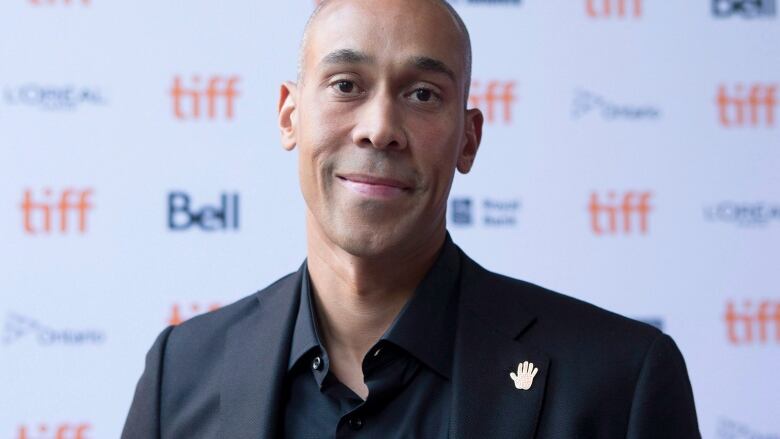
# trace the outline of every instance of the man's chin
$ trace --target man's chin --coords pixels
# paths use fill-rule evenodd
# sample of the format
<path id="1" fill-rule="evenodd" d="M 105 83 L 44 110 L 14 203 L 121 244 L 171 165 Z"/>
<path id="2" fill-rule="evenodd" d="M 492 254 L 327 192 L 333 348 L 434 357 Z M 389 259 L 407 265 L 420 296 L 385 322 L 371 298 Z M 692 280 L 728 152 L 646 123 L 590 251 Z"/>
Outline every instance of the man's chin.
<path id="1" fill-rule="evenodd" d="M 366 224 L 358 227 L 350 226 L 341 228 L 341 230 L 335 233 L 334 243 L 346 252 L 356 257 L 371 258 L 380 258 L 394 254 L 400 249 L 407 246 L 412 238 L 396 227 L 389 227 L 386 225 L 372 225 Z"/>

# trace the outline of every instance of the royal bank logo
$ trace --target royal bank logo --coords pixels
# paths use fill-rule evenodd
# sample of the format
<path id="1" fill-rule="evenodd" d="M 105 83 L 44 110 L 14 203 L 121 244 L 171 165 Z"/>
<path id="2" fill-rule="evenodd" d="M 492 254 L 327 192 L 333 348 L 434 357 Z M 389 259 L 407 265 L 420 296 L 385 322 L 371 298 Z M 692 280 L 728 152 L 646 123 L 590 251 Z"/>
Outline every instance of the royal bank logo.
<path id="1" fill-rule="evenodd" d="M 102 106 L 108 103 L 100 88 L 85 86 L 65 85 L 61 86 L 33 84 L 27 84 L 22 86 L 12 87 L 4 87 L 3 92 L 3 101 L 10 106 L 27 107 L 48 111 L 70 111 L 89 106 Z"/>
<path id="2" fill-rule="evenodd" d="M 712 13 L 714 17 L 721 19 L 739 17 L 748 19 L 763 18 L 772 18 L 776 16 L 776 0 L 712 0 Z"/>
<path id="3" fill-rule="evenodd" d="M 6 346 L 22 342 L 26 340 L 42 346 L 53 346 L 58 345 L 67 346 L 95 345 L 104 343 L 106 337 L 103 331 L 95 329 L 58 328 L 45 324 L 34 318 L 16 313 L 8 313 L 4 322 L 2 337 L 0 337 L 0 344 Z"/>
<path id="4" fill-rule="evenodd" d="M 704 216 L 707 221 L 724 223 L 747 228 L 765 227 L 774 224 L 780 224 L 780 203 L 773 204 L 765 202 L 743 202 L 725 201 L 718 204 L 705 207 L 704 212 Z"/>
<path id="5" fill-rule="evenodd" d="M 579 89 L 574 92 L 571 115 L 574 120 L 578 120 L 590 117 L 599 117 L 604 120 L 611 121 L 623 120 L 630 121 L 653 120 L 660 118 L 661 112 L 658 107 L 651 105 L 640 105 L 621 103 L 616 102 L 601 95 L 583 89 Z"/>
<path id="6" fill-rule="evenodd" d="M 478 225 L 485 227 L 512 227 L 517 226 L 519 218 L 519 213 L 522 205 L 520 200 L 516 198 L 490 198 L 486 197 L 479 200 L 469 197 L 458 196 L 454 197 L 450 200 L 450 223 L 457 226 L 465 227 Z"/>

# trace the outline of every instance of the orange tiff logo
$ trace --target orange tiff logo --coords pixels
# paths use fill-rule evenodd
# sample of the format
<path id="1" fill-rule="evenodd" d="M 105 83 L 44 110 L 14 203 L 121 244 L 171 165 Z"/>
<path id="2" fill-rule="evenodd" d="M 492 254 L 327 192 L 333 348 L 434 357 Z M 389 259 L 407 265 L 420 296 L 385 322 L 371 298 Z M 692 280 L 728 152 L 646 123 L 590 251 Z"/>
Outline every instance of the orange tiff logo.
<path id="1" fill-rule="evenodd" d="M 730 89 L 724 85 L 719 86 L 716 99 L 720 124 L 725 127 L 741 127 L 748 126 L 755 127 L 759 126 L 774 127 L 775 123 L 775 110 L 778 104 L 776 84 L 768 85 L 755 83 L 746 88 L 743 84 L 737 84 Z"/>
<path id="2" fill-rule="evenodd" d="M 93 189 L 76 190 L 68 188 L 58 194 L 46 187 L 42 192 L 42 196 L 37 197 L 38 202 L 34 199 L 33 190 L 25 189 L 21 205 L 23 228 L 25 233 L 33 235 L 41 233 L 48 234 L 52 232 L 56 223 L 57 229 L 61 234 L 65 234 L 75 227 L 82 235 L 87 229 L 87 213 L 94 207 L 90 201 Z M 75 221 L 72 221 L 75 214 Z"/>
<path id="3" fill-rule="evenodd" d="M 193 302 L 188 305 L 173 304 L 171 310 L 171 315 L 167 322 L 171 325 L 178 325 L 187 320 L 201 313 L 215 310 L 220 308 L 222 306 L 217 303 L 213 303 L 206 306 Z"/>
<path id="4" fill-rule="evenodd" d="M 235 101 L 239 94 L 235 87 L 240 80 L 237 76 L 226 77 L 216 76 L 211 77 L 204 83 L 197 74 L 191 78 L 189 87 L 184 85 L 181 77 L 176 75 L 170 92 L 172 99 L 174 116 L 178 119 L 199 119 L 204 116 L 212 120 L 217 118 L 220 113 L 224 115 L 224 119 L 232 120 L 235 113 Z"/>
<path id="5" fill-rule="evenodd" d="M 510 123 L 512 120 L 512 105 L 517 99 L 514 93 L 515 81 L 489 81 L 483 85 L 480 81 L 473 81 L 471 84 L 471 90 L 469 96 L 469 104 L 473 107 L 479 107 L 484 113 L 486 122 L 492 123 L 496 120 L 498 111 L 496 107 L 500 107 L 501 119 L 504 123 Z"/>
<path id="6" fill-rule="evenodd" d="M 649 227 L 649 214 L 652 208 L 648 202 L 653 195 L 649 192 L 625 192 L 622 197 L 618 197 L 613 191 L 606 193 L 606 199 L 602 200 L 596 192 L 592 192 L 588 207 L 591 217 L 591 223 L 592 231 L 597 235 L 614 234 L 631 234 L 636 227 L 641 234 L 647 234 Z"/>
<path id="7" fill-rule="evenodd" d="M 44 423 L 41 423 L 31 429 L 24 425 L 19 427 L 18 435 L 15 439 L 91 439 L 87 434 L 91 428 L 91 425 L 87 423 L 74 424 L 64 423 L 52 426 Z"/>
<path id="8" fill-rule="evenodd" d="M 595 18 L 608 18 L 613 17 L 624 18 L 630 15 L 636 18 L 642 17 L 642 0 L 586 0 L 586 12 L 588 16 Z"/>
<path id="9" fill-rule="evenodd" d="M 727 336 L 730 343 L 736 345 L 758 343 L 764 344 L 771 340 L 780 344 L 780 301 L 761 300 L 755 307 L 753 302 L 749 300 L 744 300 L 740 311 L 732 300 L 727 302 L 724 318 L 727 329 Z M 770 326 L 774 326 L 774 335 L 770 331 Z"/>

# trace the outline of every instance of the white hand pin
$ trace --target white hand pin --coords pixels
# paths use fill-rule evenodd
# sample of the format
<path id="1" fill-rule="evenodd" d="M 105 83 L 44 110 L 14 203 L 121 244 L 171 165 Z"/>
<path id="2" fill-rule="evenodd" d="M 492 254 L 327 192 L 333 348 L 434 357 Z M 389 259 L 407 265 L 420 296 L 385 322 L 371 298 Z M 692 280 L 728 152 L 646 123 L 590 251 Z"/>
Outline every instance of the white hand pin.
<path id="1" fill-rule="evenodd" d="M 538 368 L 534 367 L 534 364 L 527 361 L 524 361 L 518 365 L 518 369 L 516 375 L 514 372 L 510 372 L 510 377 L 514 382 L 516 389 L 526 390 L 530 389 L 534 378 L 538 372 Z"/>

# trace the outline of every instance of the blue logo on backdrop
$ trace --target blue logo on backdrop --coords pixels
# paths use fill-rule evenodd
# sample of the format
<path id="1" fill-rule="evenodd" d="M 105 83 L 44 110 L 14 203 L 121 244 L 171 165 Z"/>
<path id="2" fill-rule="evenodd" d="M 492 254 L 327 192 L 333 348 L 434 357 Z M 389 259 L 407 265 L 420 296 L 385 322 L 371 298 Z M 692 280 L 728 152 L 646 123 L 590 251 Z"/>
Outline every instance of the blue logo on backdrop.
<path id="1" fill-rule="evenodd" d="M 512 227 L 517 225 L 519 212 L 521 207 L 521 202 L 517 199 L 507 199 L 483 198 L 481 202 L 477 205 L 471 197 L 453 197 L 450 202 L 450 220 L 453 225 L 462 226 L 470 226 L 474 225 L 477 217 L 482 226 L 489 227 Z M 478 215 L 474 210 L 479 210 Z"/>
<path id="2" fill-rule="evenodd" d="M 32 337 L 37 344 L 46 346 L 57 345 L 68 345 L 66 346 L 93 344 L 99 344 L 105 342 L 105 332 L 92 329 L 81 330 L 69 329 L 55 329 L 45 325 L 32 318 L 14 313 L 9 313 L 6 318 L 3 333 L 1 340 L 3 345 L 10 345 L 28 336 Z"/>
<path id="3" fill-rule="evenodd" d="M 618 104 L 594 93 L 581 89 L 575 90 L 572 107 L 572 119 L 580 119 L 592 113 L 596 113 L 606 120 L 637 120 L 658 119 L 661 114 L 660 109 L 649 105 L 639 106 L 622 104 Z"/>
<path id="4" fill-rule="evenodd" d="M 209 231 L 226 230 L 239 230 L 239 195 L 235 193 L 221 193 L 219 200 L 219 204 L 215 206 L 208 205 L 197 208 L 192 207 L 190 195 L 184 192 L 171 192 L 168 196 L 168 226 L 170 230 L 177 231 L 187 230 L 194 226 L 198 226 L 202 230 Z"/>
<path id="5" fill-rule="evenodd" d="M 470 225 L 473 223 L 472 212 L 472 200 L 469 198 L 456 198 L 451 201 L 452 223 L 460 225 Z"/>
<path id="6" fill-rule="evenodd" d="M 765 226 L 772 222 L 780 222 L 780 204 L 770 204 L 763 202 L 739 202 L 725 201 L 714 206 L 706 207 L 704 210 L 705 219 L 712 222 L 721 222 L 734 224 L 743 227 L 750 227 Z"/>
<path id="7" fill-rule="evenodd" d="M 717 439 L 780 439 L 780 434 L 766 433 L 760 433 L 752 429 L 749 425 L 724 418 L 720 418 L 718 426 L 717 433 Z"/>
<path id="8" fill-rule="evenodd" d="M 107 103 L 101 92 L 97 88 L 83 87 L 77 87 L 69 85 L 63 86 L 48 86 L 33 84 L 26 85 L 14 88 L 5 88 L 3 92 L 4 101 L 10 105 L 23 105 L 30 106 L 45 110 L 73 110 L 82 105 L 103 105 Z"/>
<path id="9" fill-rule="evenodd" d="M 712 0 L 712 13 L 717 18 L 729 18 L 734 16 L 738 16 L 749 19 L 756 18 L 763 18 L 774 17 L 776 14 L 776 5 L 775 0 Z"/>

